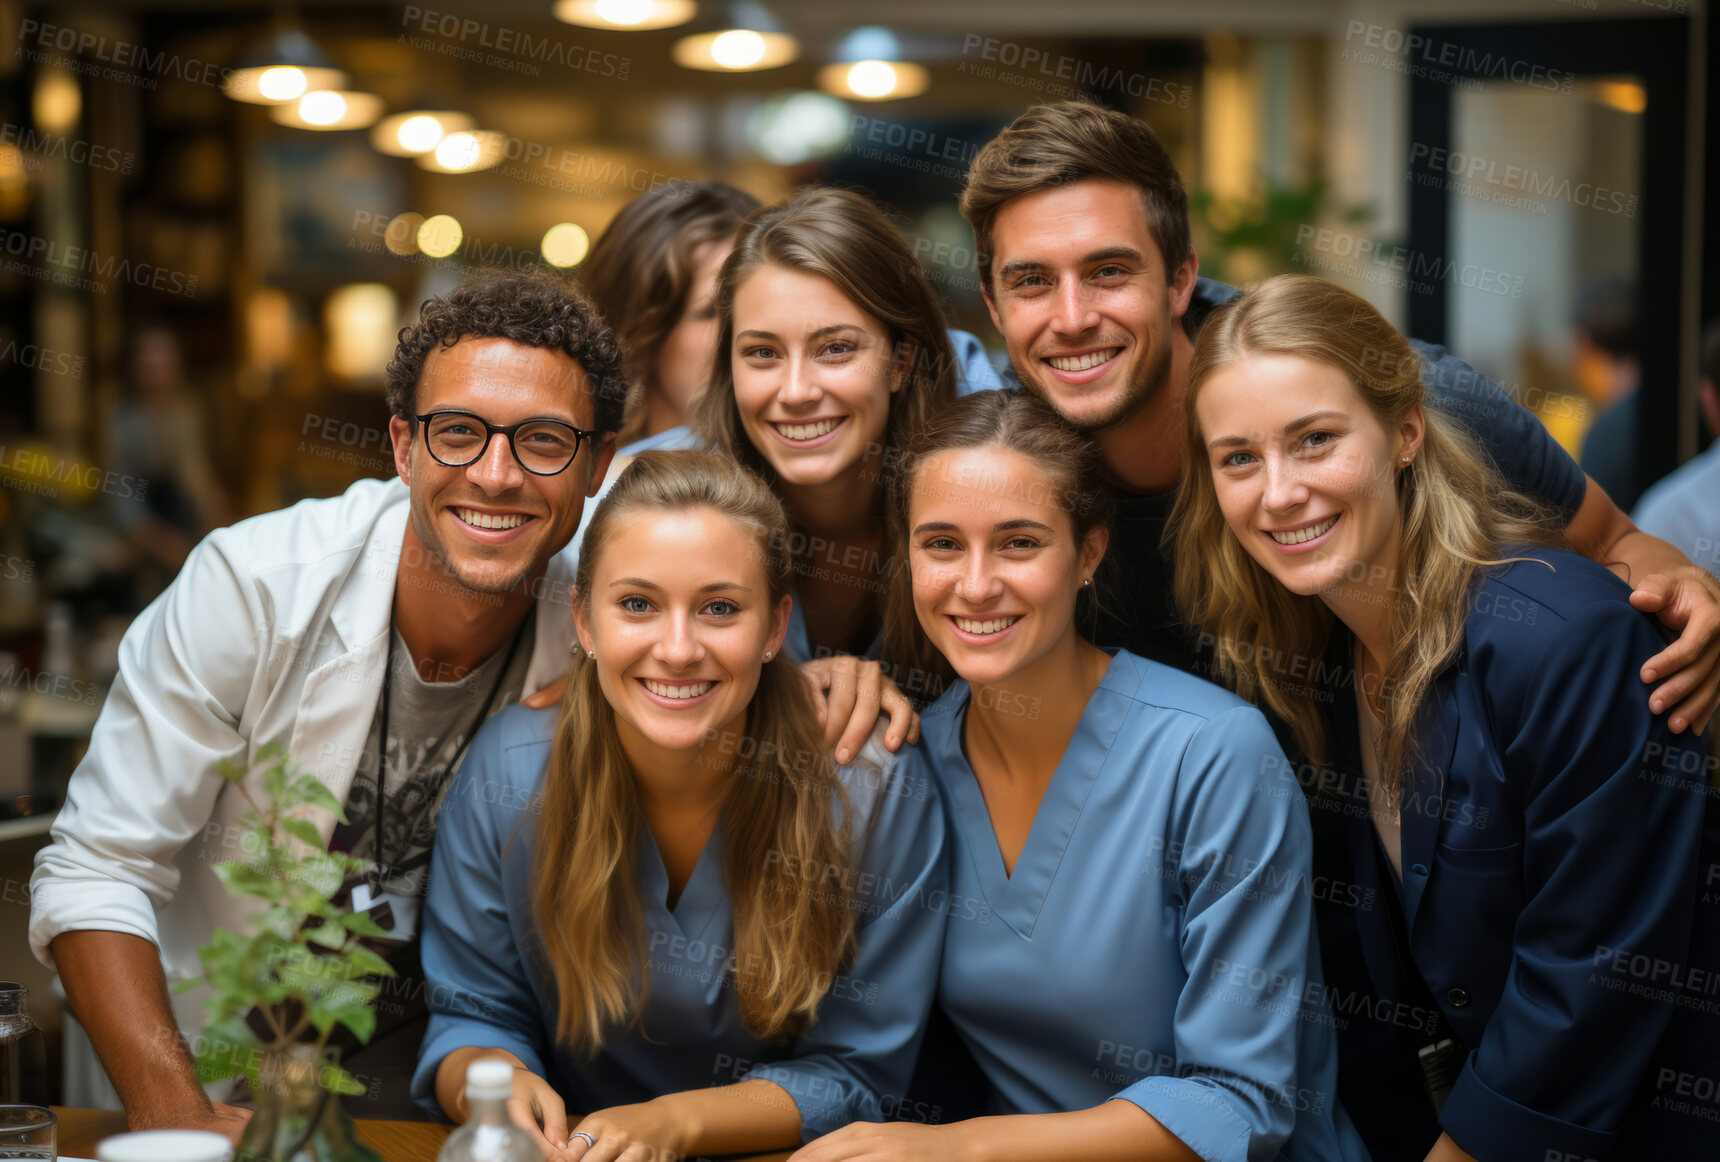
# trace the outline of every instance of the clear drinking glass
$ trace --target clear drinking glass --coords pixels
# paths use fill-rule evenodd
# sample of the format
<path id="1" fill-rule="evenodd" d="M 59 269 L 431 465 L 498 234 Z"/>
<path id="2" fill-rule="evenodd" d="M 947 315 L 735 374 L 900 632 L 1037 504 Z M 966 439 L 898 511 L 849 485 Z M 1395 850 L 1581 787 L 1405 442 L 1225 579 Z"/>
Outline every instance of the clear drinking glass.
<path id="1" fill-rule="evenodd" d="M 56 1117 L 48 1108 L 26 1105 L 0 1105 L 0 1160 L 28 1159 L 51 1160 L 56 1158 Z"/>

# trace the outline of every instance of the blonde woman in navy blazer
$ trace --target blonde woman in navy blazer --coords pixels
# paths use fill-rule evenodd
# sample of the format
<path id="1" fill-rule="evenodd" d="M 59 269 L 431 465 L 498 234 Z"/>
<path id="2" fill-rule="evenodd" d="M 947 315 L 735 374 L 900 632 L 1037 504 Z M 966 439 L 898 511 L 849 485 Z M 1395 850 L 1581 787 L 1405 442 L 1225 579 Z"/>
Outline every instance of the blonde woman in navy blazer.
<path id="1" fill-rule="evenodd" d="M 1664 644 L 1622 580 L 1558 543 L 1528 502 L 1505 491 L 1478 452 L 1422 400 L 1419 357 L 1368 303 L 1337 285 L 1303 275 L 1273 278 L 1207 323 L 1191 362 L 1186 410 L 1189 449 L 1176 515 L 1179 602 L 1216 642 L 1225 678 L 1288 722 L 1318 771 L 1341 868 L 1348 885 L 1319 916 L 1325 965 L 1340 1023 L 1340 1093 L 1378 1162 L 1567 1162 L 1578 1159 L 1676 1160 L 1720 1157 L 1720 957 L 1712 830 L 1700 740 L 1672 733 L 1638 673 Z"/>

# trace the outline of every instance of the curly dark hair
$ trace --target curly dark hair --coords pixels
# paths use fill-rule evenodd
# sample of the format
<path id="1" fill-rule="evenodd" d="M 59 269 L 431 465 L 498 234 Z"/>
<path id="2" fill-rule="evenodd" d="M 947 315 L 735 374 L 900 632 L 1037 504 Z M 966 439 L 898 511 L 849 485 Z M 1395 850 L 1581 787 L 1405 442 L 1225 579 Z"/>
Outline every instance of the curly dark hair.
<path id="1" fill-rule="evenodd" d="M 597 430 L 608 434 L 621 428 L 628 391 L 621 351 L 615 336 L 586 296 L 559 276 L 543 271 L 482 270 L 467 276 L 447 297 L 433 297 L 422 304 L 417 322 L 400 330 L 396 351 L 386 370 L 386 398 L 391 412 L 413 425 L 416 413 L 415 392 L 427 357 L 433 347 L 449 348 L 462 338 L 496 338 L 567 354 L 580 365 L 592 389 Z"/>

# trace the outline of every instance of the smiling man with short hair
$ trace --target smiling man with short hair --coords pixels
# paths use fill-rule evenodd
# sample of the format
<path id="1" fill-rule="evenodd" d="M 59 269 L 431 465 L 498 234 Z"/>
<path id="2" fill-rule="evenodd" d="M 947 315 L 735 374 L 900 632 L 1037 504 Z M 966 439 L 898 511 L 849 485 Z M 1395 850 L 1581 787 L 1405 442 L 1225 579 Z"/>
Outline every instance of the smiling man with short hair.
<path id="1" fill-rule="evenodd" d="M 1109 555 L 1121 588 L 1100 618 L 1096 639 L 1198 674 L 1211 675 L 1207 652 L 1173 606 L 1171 549 L 1160 544 L 1181 471 L 1181 412 L 1193 340 L 1208 313 L 1240 292 L 1199 276 L 1182 179 L 1149 125 L 1120 112 L 1078 100 L 1031 107 L 975 156 L 961 197 L 960 210 L 975 231 L 983 295 L 1021 383 L 1098 442 L 1118 502 Z M 1509 484 L 1568 515 L 1565 533 L 1575 547 L 1597 561 L 1628 570 L 1636 608 L 1655 614 L 1679 639 L 1645 665 L 1641 678 L 1654 684 L 1654 710 L 1667 713 L 1673 731 L 1702 728 L 1720 703 L 1720 585 L 1672 546 L 1637 529 L 1529 414 L 1480 373 L 1435 345 L 1411 340 L 1423 360 L 1429 395 L 1483 445 Z"/>
<path id="2" fill-rule="evenodd" d="M 347 886 L 353 908 L 368 911 L 393 937 L 381 946 L 400 975 L 384 984 L 370 1045 L 348 1044 L 344 1063 L 367 1088 L 362 1107 L 372 1115 L 413 1116 L 408 1087 L 426 1017 L 415 924 L 442 797 L 472 736 L 490 714 L 565 672 L 569 642 L 539 640 L 538 603 L 569 598 L 543 586 L 548 561 L 565 546 L 607 471 L 627 394 L 616 340 L 586 300 L 564 280 L 542 273 L 484 273 L 423 306 L 387 370 L 397 480 L 360 480 L 339 497 L 304 502 L 215 532 L 194 550 L 175 583 L 133 623 L 120 650 L 120 671 L 32 880 L 31 946 L 59 972 L 71 1004 L 121 1096 L 131 1128 L 203 1127 L 236 1136 L 248 1114 L 205 1097 L 180 1032 L 200 1029 L 201 988 L 170 1004 L 166 984 L 200 976 L 197 950 L 217 927 L 241 928 L 247 911 L 214 877 L 213 864 L 240 856 L 245 795 L 209 773 L 225 757 L 254 763 L 263 745 L 277 743 L 346 805 L 346 824 L 323 811 L 314 820 L 326 844 L 374 861 L 376 873 Z M 261 796 L 260 773 L 246 785 Z"/>

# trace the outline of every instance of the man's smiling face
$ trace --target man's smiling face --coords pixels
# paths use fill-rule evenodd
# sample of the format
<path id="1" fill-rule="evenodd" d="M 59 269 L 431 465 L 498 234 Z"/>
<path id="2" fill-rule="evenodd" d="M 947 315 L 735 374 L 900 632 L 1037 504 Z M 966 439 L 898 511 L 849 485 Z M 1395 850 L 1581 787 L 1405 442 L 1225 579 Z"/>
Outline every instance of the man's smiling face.
<path id="1" fill-rule="evenodd" d="M 1149 222 L 1142 192 L 1127 183 L 1105 179 L 1087 179 L 1019 195 L 1003 205 L 994 219 L 987 303 L 1021 382 L 1080 430 L 1096 432 L 1127 421 L 1168 382 L 1173 331 L 1189 304 L 1197 266 L 1192 252 L 1170 279 Z"/>
<path id="2" fill-rule="evenodd" d="M 578 526 L 584 498 L 600 484 L 613 448 L 613 436 L 598 441 L 582 440 L 573 462 L 561 474 L 546 476 L 526 472 L 515 458 L 505 435 L 494 435 L 478 459 L 463 467 L 448 467 L 430 456 L 424 424 L 412 425 L 397 417 L 391 421 L 397 469 L 411 489 L 411 524 L 418 538 L 461 586 L 479 593 L 503 593 L 529 579 L 566 545 Z M 596 427 L 594 403 L 583 368 L 567 354 L 496 338 L 463 338 L 450 347 L 437 346 L 427 355 L 416 390 L 415 412 L 461 411 L 502 427 L 534 419 L 554 419 L 587 431 Z"/>

